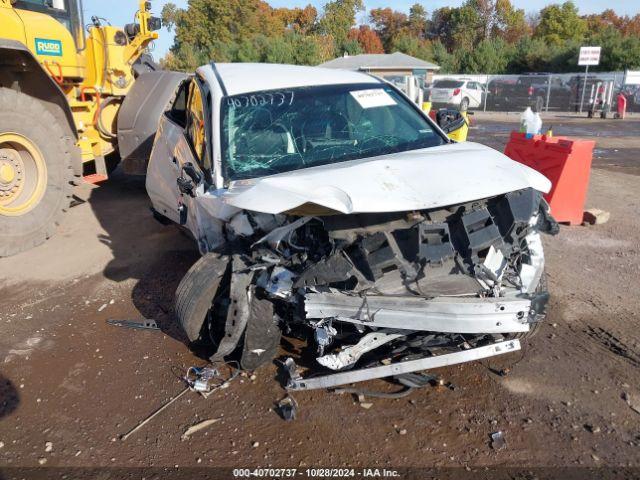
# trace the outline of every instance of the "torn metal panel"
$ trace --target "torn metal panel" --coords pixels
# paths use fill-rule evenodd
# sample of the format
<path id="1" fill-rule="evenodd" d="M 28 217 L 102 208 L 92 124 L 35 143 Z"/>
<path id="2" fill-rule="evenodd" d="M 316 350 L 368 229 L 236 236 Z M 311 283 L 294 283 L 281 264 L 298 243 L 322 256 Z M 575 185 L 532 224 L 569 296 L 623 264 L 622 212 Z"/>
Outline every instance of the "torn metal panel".
<path id="1" fill-rule="evenodd" d="M 258 240 L 254 245 L 256 245 L 265 242 L 275 249 L 277 249 L 281 241 L 290 234 L 310 221 L 313 217 L 302 217 L 290 223 L 274 229 L 266 235 Z"/>
<path id="2" fill-rule="evenodd" d="M 250 312 L 250 298 L 251 290 L 249 289 L 253 276 L 253 272 L 241 273 L 247 266 L 240 256 L 234 255 L 232 261 L 232 271 L 229 298 L 229 305 L 223 336 L 214 355 L 211 357 L 211 361 L 219 361 L 232 352 L 237 346 L 246 327 Z"/>
<path id="3" fill-rule="evenodd" d="M 292 295 L 293 283 L 294 274 L 289 270 L 283 267 L 275 266 L 270 274 L 265 270 L 258 280 L 257 285 L 262 288 L 271 295 L 279 298 L 286 299 Z"/>
<path id="4" fill-rule="evenodd" d="M 527 320 L 531 307 L 531 300 L 515 298 L 486 298 L 440 297 L 428 300 L 420 297 L 398 297 L 374 295 L 356 296 L 333 291 L 325 292 L 310 292 L 305 293 L 305 310 L 307 318 L 333 318 L 340 321 L 380 328 L 387 328 L 454 333 L 497 333 L 526 332 L 530 329 Z"/>
<path id="5" fill-rule="evenodd" d="M 373 350 L 394 340 L 406 336 L 406 333 L 390 332 L 379 331 L 370 333 L 361 338 L 357 344 L 345 347 L 336 354 L 325 355 L 316 359 L 318 363 L 327 368 L 334 370 L 340 370 L 353 365 L 366 353 Z"/>
<path id="6" fill-rule="evenodd" d="M 327 388 L 363 381 L 443 367 L 473 361 L 517 351 L 521 348 L 519 340 L 512 340 L 452 353 L 414 360 L 395 363 L 393 364 L 363 369 L 304 379 L 295 370 L 295 364 L 288 364 L 287 369 L 296 373 L 291 377 L 287 386 L 288 390 L 307 390 Z"/>

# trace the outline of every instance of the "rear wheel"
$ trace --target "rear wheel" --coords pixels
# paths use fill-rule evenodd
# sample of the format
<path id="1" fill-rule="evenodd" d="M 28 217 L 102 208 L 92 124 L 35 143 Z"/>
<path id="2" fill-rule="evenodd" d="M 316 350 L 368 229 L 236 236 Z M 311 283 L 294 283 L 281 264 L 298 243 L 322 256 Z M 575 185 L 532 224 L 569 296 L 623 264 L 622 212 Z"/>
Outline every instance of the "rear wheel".
<path id="1" fill-rule="evenodd" d="M 70 203 L 73 177 L 72 162 L 72 145 L 63 128 L 41 102 L 27 95 L 5 88 L 0 88 L 0 257 L 13 255 L 39 245 L 55 233 L 56 228 Z"/>

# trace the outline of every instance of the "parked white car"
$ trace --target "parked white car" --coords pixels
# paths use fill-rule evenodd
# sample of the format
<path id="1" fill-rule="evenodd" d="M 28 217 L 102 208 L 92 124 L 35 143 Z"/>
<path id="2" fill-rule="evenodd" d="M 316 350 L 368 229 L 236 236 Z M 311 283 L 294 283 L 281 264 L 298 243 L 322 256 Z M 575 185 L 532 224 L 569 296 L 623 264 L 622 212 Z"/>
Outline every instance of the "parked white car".
<path id="1" fill-rule="evenodd" d="M 435 108 L 441 106 L 454 107 L 464 111 L 470 108 L 477 108 L 481 106 L 484 98 L 483 87 L 479 82 L 463 79 L 459 80 L 455 79 L 443 79 L 435 81 L 429 90 L 430 94 L 429 99 Z"/>
<path id="2" fill-rule="evenodd" d="M 287 361 L 290 390 L 324 388 L 375 378 L 395 376 L 517 351 L 520 337 L 533 331 L 544 317 L 547 297 L 540 231 L 553 232 L 555 224 L 541 195 L 550 189 L 550 182 L 542 175 L 488 147 L 472 143 L 453 143 L 427 116 L 392 85 L 363 73 L 307 67 L 255 64 L 209 64 L 181 83 L 170 108 L 161 118 L 148 169 L 146 186 L 156 216 L 183 226 L 193 235 L 203 256 L 186 275 L 176 292 L 176 315 L 190 341 L 210 344 L 213 361 L 236 356 L 244 369 L 253 369 L 274 359 L 282 334 L 304 340 L 316 353 L 318 368 L 326 374 L 302 379 L 291 359 Z"/>

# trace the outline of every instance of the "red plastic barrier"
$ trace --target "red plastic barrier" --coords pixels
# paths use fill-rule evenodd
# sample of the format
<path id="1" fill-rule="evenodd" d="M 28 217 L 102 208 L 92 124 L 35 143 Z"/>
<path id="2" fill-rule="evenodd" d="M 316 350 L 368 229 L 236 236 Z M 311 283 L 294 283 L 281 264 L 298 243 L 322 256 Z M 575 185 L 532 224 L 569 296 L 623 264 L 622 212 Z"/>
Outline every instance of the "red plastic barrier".
<path id="1" fill-rule="evenodd" d="M 543 135 L 535 135 L 528 139 L 525 133 L 512 132 L 510 139 L 505 149 L 505 155 L 536 170 L 546 176 L 552 182 L 552 188 L 545 198 L 550 205 L 552 215 L 557 221 L 576 225 L 582 223 L 584 208 L 588 185 L 595 141 L 554 137 L 548 138 Z"/>

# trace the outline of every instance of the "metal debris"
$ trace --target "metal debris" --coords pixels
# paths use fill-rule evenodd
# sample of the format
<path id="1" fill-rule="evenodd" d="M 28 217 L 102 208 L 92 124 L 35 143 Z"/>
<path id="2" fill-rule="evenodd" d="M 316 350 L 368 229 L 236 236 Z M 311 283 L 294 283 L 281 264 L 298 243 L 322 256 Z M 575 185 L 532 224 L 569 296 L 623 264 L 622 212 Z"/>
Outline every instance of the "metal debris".
<path id="1" fill-rule="evenodd" d="M 295 399 L 290 395 L 288 395 L 278 402 L 277 409 L 278 414 L 286 421 L 292 421 L 296 419 L 298 405 Z"/>
<path id="2" fill-rule="evenodd" d="M 181 437 L 181 440 L 186 440 L 190 438 L 190 436 L 220 421 L 222 418 L 211 419 L 205 420 L 189 427 L 185 431 Z"/>
<path id="3" fill-rule="evenodd" d="M 491 439 L 491 448 L 495 450 L 501 450 L 505 448 L 506 446 L 506 441 L 504 435 L 502 431 L 499 431 L 495 432 L 490 435 Z"/>
<path id="4" fill-rule="evenodd" d="M 637 396 L 633 396 L 627 392 L 624 392 L 622 396 L 623 399 L 632 410 L 637 413 L 640 414 L 640 402 Z"/>
<path id="5" fill-rule="evenodd" d="M 218 369 L 212 366 L 202 367 L 190 367 L 187 372 L 184 378 L 187 384 L 189 389 L 197 392 L 206 398 L 217 390 L 227 388 L 231 382 L 237 377 L 240 372 L 240 368 L 235 368 L 227 364 L 226 366 L 232 370 L 227 377 L 223 376 Z"/>
<path id="6" fill-rule="evenodd" d="M 110 325 L 120 327 L 132 329 L 147 330 L 160 330 L 160 328 L 154 320 L 148 319 L 143 320 L 145 321 L 122 320 L 112 319 L 108 319 L 106 323 Z"/>

